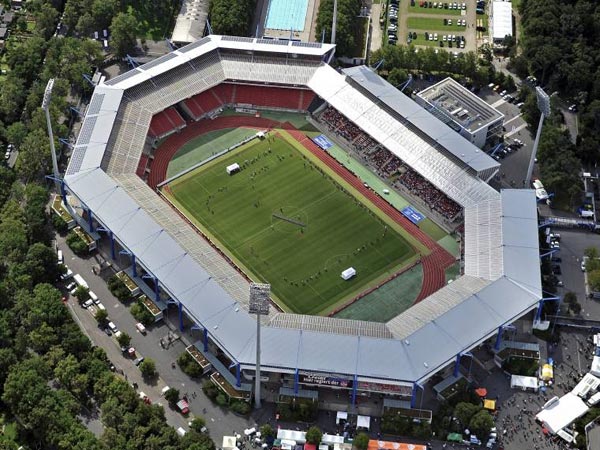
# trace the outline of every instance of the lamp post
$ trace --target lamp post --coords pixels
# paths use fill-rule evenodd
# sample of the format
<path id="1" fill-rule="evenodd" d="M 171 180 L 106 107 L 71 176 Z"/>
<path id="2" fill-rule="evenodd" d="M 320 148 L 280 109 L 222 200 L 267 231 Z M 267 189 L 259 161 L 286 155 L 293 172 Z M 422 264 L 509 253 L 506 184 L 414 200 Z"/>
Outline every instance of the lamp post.
<path id="1" fill-rule="evenodd" d="M 551 113 L 549 96 L 544 92 L 542 88 L 538 86 L 536 88 L 537 106 L 541 113 L 533 148 L 532 151 L 525 181 L 525 185 L 529 186 L 531 182 L 532 173 L 541 134 L 543 123 L 546 117 L 549 117 Z"/>
<path id="2" fill-rule="evenodd" d="M 54 143 L 54 139 L 50 115 L 49 109 L 52 93 L 54 83 L 54 79 L 49 79 L 44 93 L 42 104 L 42 108 L 45 113 L 47 124 L 48 134 L 50 142 L 51 153 L 53 169 L 53 173 L 54 179 L 57 189 L 59 189 L 59 183 L 60 175 L 58 167 L 56 152 Z"/>
<path id="3" fill-rule="evenodd" d="M 251 283 L 250 287 L 249 308 L 249 313 L 256 314 L 257 322 L 256 347 L 256 358 L 255 381 L 255 406 L 257 409 L 261 408 L 261 396 L 260 385 L 261 381 L 260 362 L 260 337 L 261 323 L 260 319 L 261 315 L 268 315 L 270 302 L 270 284 Z"/>

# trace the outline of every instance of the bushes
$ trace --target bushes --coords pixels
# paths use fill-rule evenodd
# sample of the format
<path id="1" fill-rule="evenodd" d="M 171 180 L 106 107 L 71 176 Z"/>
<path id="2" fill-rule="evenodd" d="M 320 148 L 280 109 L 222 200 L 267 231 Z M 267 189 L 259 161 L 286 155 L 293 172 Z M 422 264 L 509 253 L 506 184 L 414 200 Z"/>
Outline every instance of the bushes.
<path id="1" fill-rule="evenodd" d="M 177 361 L 178 365 L 180 366 L 181 370 L 189 376 L 193 378 L 200 378 L 203 374 L 202 369 L 200 366 L 193 358 L 189 353 L 185 352 L 180 355 Z"/>
<path id="2" fill-rule="evenodd" d="M 279 405 L 279 413 L 283 421 L 314 422 L 317 414 L 317 405 L 311 401 L 301 400 L 294 403 L 284 403 Z"/>
<path id="3" fill-rule="evenodd" d="M 140 301 L 138 301 L 131 307 L 130 311 L 133 317 L 140 322 L 146 326 L 152 325 L 154 322 L 154 318 L 152 315 Z"/>
<path id="4" fill-rule="evenodd" d="M 129 290 L 125 284 L 115 275 L 114 275 L 109 278 L 107 283 L 108 287 L 112 294 L 122 302 L 126 302 L 131 300 L 132 296 Z"/>
<path id="5" fill-rule="evenodd" d="M 59 215 L 55 214 L 52 214 L 52 223 L 56 231 L 62 234 L 68 231 L 68 225 L 66 221 L 62 219 Z"/>
<path id="6" fill-rule="evenodd" d="M 205 380 L 202 386 L 202 390 L 207 397 L 213 401 L 215 401 L 216 398 L 219 393 L 220 392 L 218 387 L 212 382 L 209 380 Z"/>
<path id="7" fill-rule="evenodd" d="M 247 36 L 249 31 L 255 7 L 255 0 L 214 0 L 211 2 L 210 17 L 212 29 L 215 34 L 242 36 Z"/>
<path id="8" fill-rule="evenodd" d="M 428 439 L 432 435 L 431 430 L 431 426 L 426 422 L 419 423 L 414 421 L 410 417 L 405 417 L 393 412 L 386 412 L 381 420 L 381 429 L 383 432 L 396 435 L 409 436 L 421 439 Z"/>
<path id="9" fill-rule="evenodd" d="M 250 413 L 251 409 L 251 408 L 250 404 L 244 401 L 243 401 L 236 400 L 231 402 L 230 407 L 231 411 L 238 414 L 242 415 L 246 415 Z"/>
<path id="10" fill-rule="evenodd" d="M 67 236 L 66 241 L 67 244 L 74 253 L 81 256 L 88 252 L 88 247 L 86 243 L 74 232 L 70 232 Z"/>
<path id="11" fill-rule="evenodd" d="M 306 435 L 306 440 L 308 443 L 317 445 L 321 443 L 322 434 L 321 430 L 317 427 L 316 426 L 312 426 L 307 430 Z"/>

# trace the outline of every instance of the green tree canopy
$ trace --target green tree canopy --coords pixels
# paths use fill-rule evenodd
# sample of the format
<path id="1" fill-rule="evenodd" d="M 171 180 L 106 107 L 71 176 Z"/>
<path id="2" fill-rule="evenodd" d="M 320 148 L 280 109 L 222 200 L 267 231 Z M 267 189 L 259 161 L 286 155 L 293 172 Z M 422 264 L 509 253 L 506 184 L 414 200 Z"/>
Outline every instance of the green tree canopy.
<path id="1" fill-rule="evenodd" d="M 123 57 L 132 52 L 136 45 L 136 36 L 138 24 L 136 19 L 132 14 L 126 13 L 118 13 L 113 19 L 110 27 L 111 35 L 111 45 L 113 48 L 116 55 L 120 57 Z"/>
<path id="2" fill-rule="evenodd" d="M 308 443 L 317 445 L 321 443 L 322 434 L 321 430 L 317 427 L 316 426 L 312 426 L 307 430 L 306 435 L 306 440 Z"/>

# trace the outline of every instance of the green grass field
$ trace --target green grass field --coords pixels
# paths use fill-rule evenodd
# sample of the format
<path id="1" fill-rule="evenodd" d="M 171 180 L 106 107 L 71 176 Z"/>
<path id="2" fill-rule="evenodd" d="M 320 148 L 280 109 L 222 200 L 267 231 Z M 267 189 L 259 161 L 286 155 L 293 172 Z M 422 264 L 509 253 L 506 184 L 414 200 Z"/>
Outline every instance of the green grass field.
<path id="1" fill-rule="evenodd" d="M 434 31 L 439 33 L 446 34 L 451 31 L 465 31 L 466 27 L 460 26 L 456 24 L 456 20 L 452 19 L 452 25 L 444 25 L 443 19 L 441 16 L 440 18 L 408 17 L 407 22 L 408 28 L 412 30 L 412 29 L 428 31 Z"/>
<path id="2" fill-rule="evenodd" d="M 387 221 L 378 213 L 372 211 L 362 203 L 363 199 L 354 197 L 325 170 L 316 165 L 308 153 L 279 136 L 272 140 L 254 141 L 173 181 L 165 195 L 205 232 L 220 243 L 222 247 L 253 279 L 271 283 L 274 295 L 284 310 L 305 314 L 323 314 L 394 273 L 417 257 L 416 251 L 402 235 L 397 225 Z M 357 276 L 348 281 L 341 280 L 340 273 L 349 266 L 357 269 Z M 241 172 L 228 176 L 224 168 L 235 162 L 240 163 Z"/>
<path id="3" fill-rule="evenodd" d="M 236 129 L 225 129 L 208 132 L 198 137 L 191 140 L 179 149 L 169 163 L 167 171 L 167 178 L 174 176 L 198 163 L 207 159 L 213 155 L 222 151 L 242 141 L 246 138 L 256 134 L 256 130 L 247 128 L 238 128 Z"/>

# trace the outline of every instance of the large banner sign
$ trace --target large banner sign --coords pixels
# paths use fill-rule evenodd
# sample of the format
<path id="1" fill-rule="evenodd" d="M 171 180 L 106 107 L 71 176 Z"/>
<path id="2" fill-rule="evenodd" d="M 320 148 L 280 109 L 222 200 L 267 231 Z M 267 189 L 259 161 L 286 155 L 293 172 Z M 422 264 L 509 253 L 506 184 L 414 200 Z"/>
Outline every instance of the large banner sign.
<path id="1" fill-rule="evenodd" d="M 306 372 L 300 372 L 299 377 L 299 383 L 304 384 L 324 386 L 328 386 L 346 388 L 352 388 L 353 384 L 353 380 L 341 377 L 332 376 L 328 375 L 314 374 Z"/>
<path id="2" fill-rule="evenodd" d="M 401 213 L 406 217 L 412 222 L 415 224 L 417 224 L 421 221 L 425 219 L 425 216 L 413 207 L 411 206 L 407 206 L 401 210 Z"/>
<path id="3" fill-rule="evenodd" d="M 324 150 L 328 150 L 329 148 L 333 146 L 333 144 L 326 136 L 321 134 L 317 136 L 312 139 L 314 143 Z"/>

